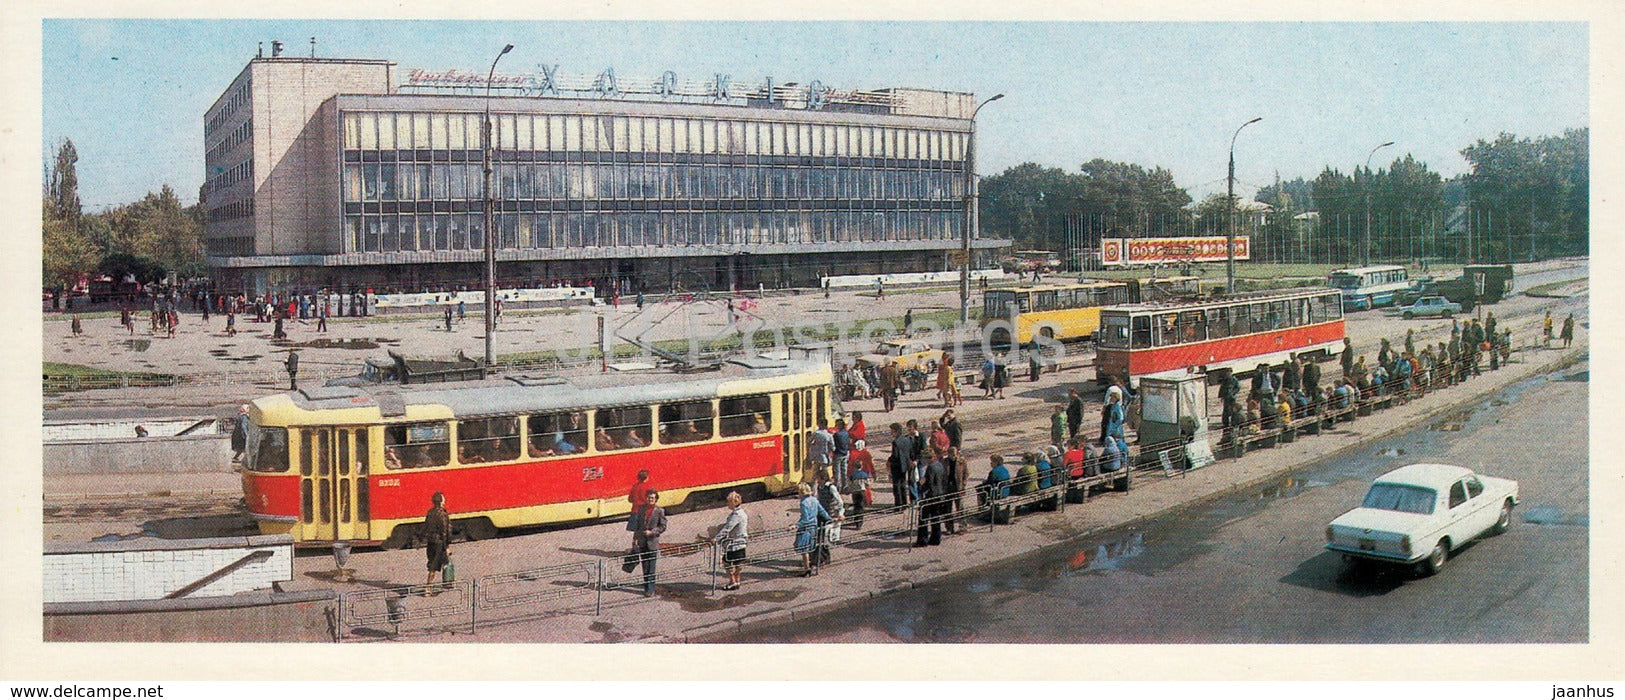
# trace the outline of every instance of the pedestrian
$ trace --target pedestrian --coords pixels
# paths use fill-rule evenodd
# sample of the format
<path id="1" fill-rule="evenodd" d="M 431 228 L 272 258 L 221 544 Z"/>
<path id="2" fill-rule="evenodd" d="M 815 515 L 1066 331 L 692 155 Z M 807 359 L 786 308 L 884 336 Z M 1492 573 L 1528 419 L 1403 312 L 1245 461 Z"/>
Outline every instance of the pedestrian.
<path id="1" fill-rule="evenodd" d="M 748 539 L 748 514 L 742 509 L 742 497 L 738 491 L 731 491 L 726 497 L 729 512 L 711 542 L 723 552 L 721 560 L 730 581 L 722 586 L 722 590 L 737 590 L 741 584 L 741 571 L 746 558 L 746 550 Z"/>
<path id="2" fill-rule="evenodd" d="M 1123 403 L 1123 393 L 1120 387 L 1114 386 L 1108 388 L 1106 396 L 1106 402 L 1102 410 L 1102 423 L 1101 436 L 1109 437 L 1116 441 L 1120 450 L 1127 454 L 1127 445 L 1124 430 L 1124 426 L 1126 422 L 1126 410 Z"/>
<path id="3" fill-rule="evenodd" d="M 866 440 L 854 440 L 853 449 L 848 464 L 848 482 L 852 497 L 852 528 L 862 529 L 864 511 L 873 501 L 871 483 L 874 472 L 873 458 L 867 449 Z"/>
<path id="4" fill-rule="evenodd" d="M 978 488 L 978 507 L 985 506 L 989 500 L 1001 499 L 1009 496 L 1009 488 L 1011 476 L 1004 464 L 1002 455 L 995 454 L 990 456 L 990 471 Z M 990 513 L 989 520 L 996 520 L 997 516 Z"/>
<path id="5" fill-rule="evenodd" d="M 933 448 L 916 484 L 917 491 L 923 505 L 921 509 L 919 523 L 916 533 L 915 546 L 935 546 L 941 544 L 942 528 L 950 509 L 948 501 L 951 495 L 950 478 L 943 460 L 944 454 Z"/>
<path id="6" fill-rule="evenodd" d="M 994 393 L 994 385 L 996 366 L 991 355 L 985 358 L 981 366 L 981 386 L 984 391 L 984 398 L 991 398 Z"/>
<path id="7" fill-rule="evenodd" d="M 1575 325 L 1573 315 L 1571 312 L 1565 319 L 1561 328 L 1561 338 L 1564 348 L 1569 348 L 1572 344 L 1574 337 L 1574 329 Z"/>
<path id="8" fill-rule="evenodd" d="M 1306 389 L 1313 387 L 1319 387 L 1321 383 L 1321 370 L 1317 361 L 1311 357 L 1304 360 L 1302 371 L 1302 386 Z"/>
<path id="9" fill-rule="evenodd" d="M 944 353 L 937 367 L 936 383 L 938 391 L 938 398 L 943 401 L 944 407 L 952 407 L 954 403 L 954 396 L 956 392 L 955 381 L 953 369 L 953 355 L 949 353 Z"/>
<path id="10" fill-rule="evenodd" d="M 849 429 L 849 433 L 854 441 L 866 440 L 866 427 L 862 412 L 856 411 L 851 413 L 852 420 Z M 871 469 L 871 477 L 874 475 Z"/>
<path id="11" fill-rule="evenodd" d="M 327 326 L 328 314 L 325 303 L 317 312 L 318 324 L 317 329 L 319 333 L 324 333 L 328 330 Z"/>
<path id="12" fill-rule="evenodd" d="M 1554 324 L 1550 310 L 1546 310 L 1543 322 L 1543 347 L 1550 348 L 1553 337 L 1553 328 Z"/>
<path id="13" fill-rule="evenodd" d="M 457 303 L 457 312 L 458 320 L 461 321 L 466 319 L 466 301 L 460 298 Z"/>
<path id="14" fill-rule="evenodd" d="M 909 496 L 911 492 L 908 486 L 907 476 L 912 472 L 913 466 L 912 454 L 914 450 L 913 438 L 903 432 L 902 424 L 894 422 L 890 426 L 892 436 L 891 451 L 888 460 L 888 465 L 894 500 L 894 505 L 904 505 L 910 502 Z"/>
<path id="15" fill-rule="evenodd" d="M 909 308 L 906 312 L 904 318 L 904 334 L 907 336 L 912 336 L 913 332 L 913 319 L 912 308 Z"/>
<path id="16" fill-rule="evenodd" d="M 444 311 L 443 318 L 444 330 L 449 333 L 452 332 L 452 325 L 453 321 L 451 308 L 447 307 Z"/>
<path id="17" fill-rule="evenodd" d="M 275 317 L 273 329 L 273 339 L 285 339 L 287 336 L 284 330 L 283 321 L 283 316 L 278 312 Z"/>
<path id="18" fill-rule="evenodd" d="M 816 549 L 817 530 L 820 523 L 832 519 L 813 492 L 813 486 L 808 483 L 802 483 L 797 486 L 800 499 L 797 507 L 798 519 L 791 529 L 795 533 L 794 550 L 800 555 L 803 567 L 802 578 L 817 575 L 817 564 L 813 556 Z"/>
<path id="19" fill-rule="evenodd" d="M 82 323 L 78 315 L 74 314 L 71 318 L 70 324 L 71 336 L 80 336 L 83 332 Z"/>
<path id="20" fill-rule="evenodd" d="M 883 278 L 877 278 L 876 283 L 877 301 L 885 299 L 884 279 Z"/>
<path id="21" fill-rule="evenodd" d="M 995 363 L 993 371 L 993 387 L 994 393 L 993 398 L 998 399 L 1002 399 L 1006 398 L 1004 392 L 1010 381 L 1009 375 L 1008 366 L 1002 363 Z"/>
<path id="22" fill-rule="evenodd" d="M 1051 443 L 1057 445 L 1062 445 L 1068 436 L 1067 430 L 1068 426 L 1066 413 L 1062 406 L 1056 405 L 1053 410 L 1050 420 L 1050 435 Z"/>
<path id="23" fill-rule="evenodd" d="M 815 474 L 828 470 L 832 465 L 835 447 L 833 434 L 828 430 L 828 420 L 821 417 L 818 421 L 818 429 L 808 435 L 808 456 Z"/>
<path id="24" fill-rule="evenodd" d="M 142 425 L 137 425 L 134 429 L 134 433 L 137 438 L 146 438 L 149 434 L 147 429 Z"/>
<path id="25" fill-rule="evenodd" d="M 1414 329 L 1407 328 L 1404 343 L 1404 350 L 1406 355 L 1415 355 L 1414 334 Z M 1491 314 L 1492 323 L 1493 321 L 1493 314 Z"/>
<path id="26" fill-rule="evenodd" d="M 1032 343 L 1028 354 L 1029 376 L 1029 381 L 1036 383 L 1039 381 L 1042 373 L 1042 366 L 1038 349 L 1038 344 L 1036 338 Z"/>
<path id="27" fill-rule="evenodd" d="M 426 542 L 427 574 L 424 585 L 426 589 L 450 562 L 449 546 L 451 535 L 449 513 L 445 506 L 446 499 L 443 492 L 436 491 L 431 498 L 432 504 L 425 517 L 424 534 Z"/>
<path id="28" fill-rule="evenodd" d="M 899 382 L 899 371 L 895 363 L 887 362 L 879 371 L 879 388 L 882 395 L 884 412 L 891 412 L 895 407 L 900 387 Z"/>
<path id="29" fill-rule="evenodd" d="M 296 391 L 297 387 L 296 378 L 298 370 L 299 359 L 297 350 L 291 350 L 285 361 L 285 369 L 288 375 L 290 383 L 290 391 Z"/>
<path id="30" fill-rule="evenodd" d="M 1084 403 L 1079 392 L 1075 389 L 1068 389 L 1069 396 L 1066 413 L 1067 437 L 1076 437 L 1082 425 L 1084 413 Z"/>
<path id="31" fill-rule="evenodd" d="M 1353 366 L 1353 353 L 1350 339 L 1345 338 L 1343 347 L 1340 358 L 1340 362 L 1343 375 L 1347 377 L 1351 374 Z"/>
<path id="32" fill-rule="evenodd" d="M 848 429 L 845 419 L 837 419 L 835 429 L 831 436 L 833 445 L 832 456 L 832 479 L 836 488 L 842 491 L 846 490 L 848 482 L 848 464 L 853 445 L 853 439 Z"/>
<path id="33" fill-rule="evenodd" d="M 228 311 L 227 316 L 226 327 L 225 329 L 228 336 L 233 336 L 237 333 L 236 326 L 236 313 Z"/>
<path id="34" fill-rule="evenodd" d="M 951 409 L 944 411 L 944 412 L 939 420 L 942 428 L 948 439 L 948 446 L 951 448 L 958 448 L 962 446 L 963 432 L 955 412 Z"/>
<path id="35" fill-rule="evenodd" d="M 644 293 L 640 291 L 636 293 L 635 301 L 636 299 L 636 308 L 640 311 L 644 308 Z"/>
<path id="36" fill-rule="evenodd" d="M 232 420 L 232 430 L 230 440 L 230 444 L 234 454 L 232 462 L 242 462 L 246 448 L 247 433 L 249 420 L 249 404 L 242 404 Z"/>
<path id="37" fill-rule="evenodd" d="M 841 523 L 845 515 L 844 503 L 830 473 L 821 471 L 816 478 L 814 489 L 819 504 L 830 516 L 829 520 L 820 524 L 818 535 L 818 542 L 815 554 L 815 565 L 821 566 L 829 564 L 832 559 L 832 547 L 840 543 Z"/>
<path id="38" fill-rule="evenodd" d="M 949 487 L 950 491 L 944 512 L 946 529 L 949 534 L 957 534 L 962 510 L 962 497 L 968 484 L 969 466 L 964 459 L 961 451 L 957 446 L 951 448 L 944 461 L 949 477 Z"/>
<path id="39" fill-rule="evenodd" d="M 646 498 L 637 515 L 638 529 L 634 531 L 633 546 L 633 553 L 643 570 L 643 593 L 645 597 L 652 596 L 655 591 L 656 571 L 659 552 L 659 538 L 667 528 L 667 520 L 665 512 L 658 504 L 659 493 L 651 488 L 646 494 Z"/>
<path id="40" fill-rule="evenodd" d="M 647 469 L 640 469 L 636 476 L 636 481 L 629 491 L 627 498 L 629 503 L 630 513 L 626 531 L 635 532 L 639 529 L 638 517 L 643 505 L 647 502 L 647 494 L 651 490 L 650 473 Z"/>

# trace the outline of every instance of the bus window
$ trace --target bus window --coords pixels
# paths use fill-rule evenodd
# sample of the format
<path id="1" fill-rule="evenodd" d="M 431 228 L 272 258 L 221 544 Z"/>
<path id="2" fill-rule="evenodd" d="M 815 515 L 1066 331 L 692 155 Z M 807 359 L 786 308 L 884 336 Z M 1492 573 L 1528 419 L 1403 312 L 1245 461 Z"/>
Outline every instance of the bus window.
<path id="1" fill-rule="evenodd" d="M 610 409 L 600 409 L 596 411 L 594 440 L 594 449 L 599 452 L 640 448 L 649 445 L 652 436 L 649 407 L 643 406 Z"/>
<path id="2" fill-rule="evenodd" d="M 1014 296 L 1012 292 L 1001 290 L 987 292 L 984 296 L 984 318 L 1008 318 Z"/>
<path id="3" fill-rule="evenodd" d="M 385 465 L 387 469 L 406 469 L 445 466 L 450 460 L 450 430 L 446 421 L 419 423 L 390 425 L 385 427 Z"/>
<path id="4" fill-rule="evenodd" d="M 1207 326 L 1203 310 L 1183 311 L 1179 315 L 1179 331 L 1182 342 L 1196 342 L 1206 340 L 1207 336 L 1206 332 Z"/>
<path id="5" fill-rule="evenodd" d="M 665 444 L 675 444 L 702 441 L 710 438 L 713 432 L 712 405 L 709 400 L 664 404 L 659 407 L 659 424 L 660 443 Z"/>
<path id="6" fill-rule="evenodd" d="M 506 461 L 516 459 L 520 456 L 519 430 L 519 418 L 510 416 L 460 421 L 457 427 L 458 454 L 460 463 L 476 463 Z"/>
<path id="7" fill-rule="evenodd" d="M 1142 349 L 1151 347 L 1152 343 L 1151 324 L 1151 316 L 1133 316 L 1132 320 L 1131 343 L 1133 349 Z"/>
<path id="8" fill-rule="evenodd" d="M 1218 307 L 1209 310 L 1207 321 L 1207 338 L 1214 339 L 1228 337 L 1231 307 Z"/>
<path id="9" fill-rule="evenodd" d="M 1049 311 L 1058 309 L 1058 295 L 1056 291 L 1051 290 L 1049 291 L 1034 292 L 1033 311 Z"/>
<path id="10" fill-rule="evenodd" d="M 284 472 L 289 468 L 288 455 L 288 434 L 285 428 L 262 427 L 255 431 L 249 431 L 247 469 L 251 471 L 274 473 Z"/>
<path id="11" fill-rule="evenodd" d="M 1031 311 L 1030 304 L 1030 293 L 1018 292 L 1013 294 L 1017 307 L 1019 313 L 1026 313 Z"/>
<path id="12" fill-rule="evenodd" d="M 772 402 L 769 396 L 723 398 L 720 403 L 720 436 L 731 437 L 768 433 L 770 428 L 769 418 Z"/>
<path id="13" fill-rule="evenodd" d="M 528 419 L 529 449 L 531 457 L 545 457 L 580 453 L 586 450 L 588 437 L 586 416 L 585 412 L 574 412 L 531 415 Z"/>
<path id="14" fill-rule="evenodd" d="M 1097 340 L 1099 346 L 1105 348 L 1129 348 L 1129 319 L 1126 315 L 1112 314 L 1103 314 Z"/>

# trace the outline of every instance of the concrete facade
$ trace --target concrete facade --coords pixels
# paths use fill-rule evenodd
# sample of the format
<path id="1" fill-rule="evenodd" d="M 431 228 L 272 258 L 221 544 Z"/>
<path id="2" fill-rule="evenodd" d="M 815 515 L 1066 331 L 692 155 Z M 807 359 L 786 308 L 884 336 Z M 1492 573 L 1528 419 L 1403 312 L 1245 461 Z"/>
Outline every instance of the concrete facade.
<path id="1" fill-rule="evenodd" d="M 285 535 L 181 540 L 141 539 L 115 542 L 49 543 L 45 546 L 43 565 L 43 597 L 46 604 L 162 599 L 248 556 L 265 551 L 265 559 L 250 562 L 189 594 L 196 597 L 225 596 L 268 589 L 293 579 L 293 549 L 291 537 Z"/>

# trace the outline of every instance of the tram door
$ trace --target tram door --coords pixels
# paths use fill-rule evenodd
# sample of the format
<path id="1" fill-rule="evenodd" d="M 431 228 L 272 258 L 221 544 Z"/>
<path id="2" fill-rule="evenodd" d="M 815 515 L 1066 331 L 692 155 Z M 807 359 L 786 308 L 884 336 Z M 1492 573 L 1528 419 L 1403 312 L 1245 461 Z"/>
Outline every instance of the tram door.
<path id="1" fill-rule="evenodd" d="M 369 540 L 370 508 L 368 486 L 370 451 L 368 427 L 349 427 L 309 429 L 302 431 L 300 449 L 301 499 L 301 526 L 309 539 L 324 540 Z"/>

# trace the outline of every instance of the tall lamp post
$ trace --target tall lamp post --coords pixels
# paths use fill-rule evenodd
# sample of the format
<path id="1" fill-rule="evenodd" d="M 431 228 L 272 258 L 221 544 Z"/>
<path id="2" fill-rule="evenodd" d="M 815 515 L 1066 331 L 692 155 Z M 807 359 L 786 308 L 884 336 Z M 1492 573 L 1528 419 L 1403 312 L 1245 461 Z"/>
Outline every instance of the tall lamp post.
<path id="1" fill-rule="evenodd" d="M 484 222 L 485 282 L 484 314 L 485 330 L 485 345 L 484 362 L 487 368 L 494 366 L 495 302 L 496 296 L 495 259 L 494 203 L 491 191 L 492 173 L 492 129 L 490 108 L 491 88 L 495 68 L 500 59 L 515 47 L 507 43 L 492 62 L 485 90 L 485 102 L 482 125 L 482 152 L 483 180 L 482 191 Z"/>
<path id="2" fill-rule="evenodd" d="M 1372 149 L 1366 160 L 1366 170 L 1367 180 L 1364 188 L 1365 210 L 1365 218 L 1364 237 L 1362 247 L 1362 265 L 1370 265 L 1371 223 L 1371 196 L 1370 179 L 1371 175 L 1370 164 L 1371 159 L 1377 151 L 1385 147 L 1394 145 L 1394 142 L 1390 141 L 1379 145 Z"/>
<path id="3" fill-rule="evenodd" d="M 962 237 L 960 290 L 960 323 L 968 323 L 968 312 L 970 304 L 970 278 L 973 229 L 975 225 L 976 197 L 975 159 L 976 117 L 982 107 L 1005 96 L 1002 92 L 981 102 L 973 111 L 971 118 L 971 127 L 967 143 L 965 179 L 965 219 Z"/>
<path id="4" fill-rule="evenodd" d="M 1230 147 L 1227 180 L 1227 228 L 1226 242 L 1227 258 L 1226 263 L 1227 280 L 1225 294 L 1233 294 L 1235 289 L 1234 277 L 1235 210 L 1234 187 L 1235 172 L 1234 155 L 1235 142 L 1241 130 L 1247 126 L 1262 120 L 1262 117 L 1256 117 L 1246 122 L 1237 128 L 1233 135 Z"/>

